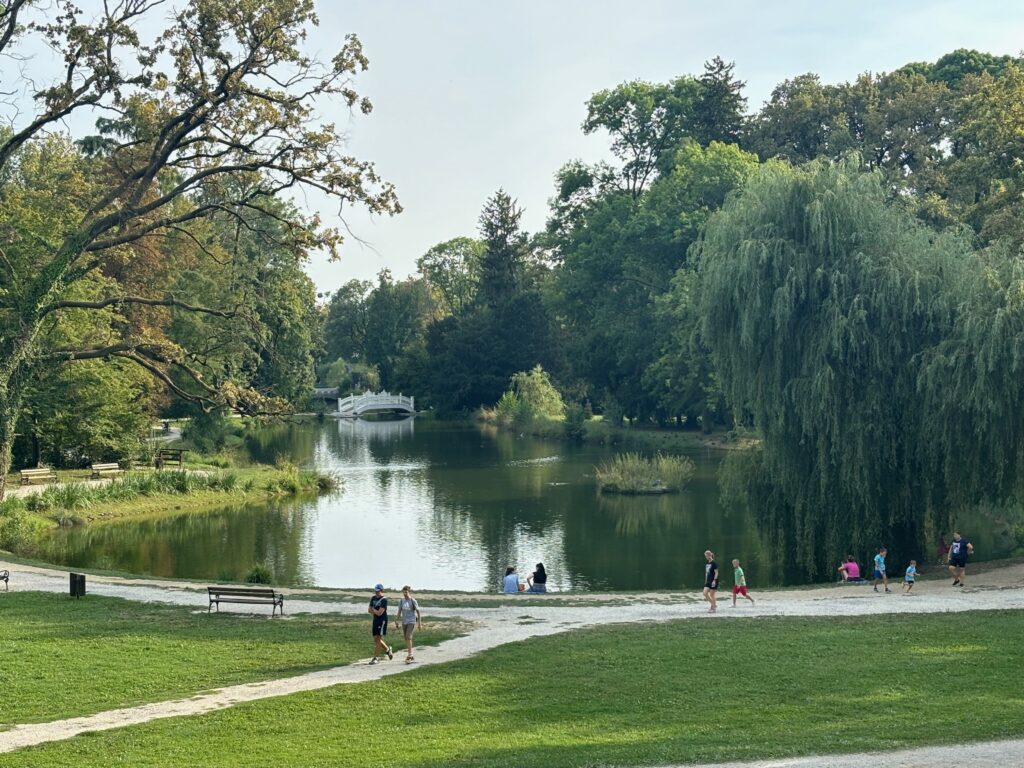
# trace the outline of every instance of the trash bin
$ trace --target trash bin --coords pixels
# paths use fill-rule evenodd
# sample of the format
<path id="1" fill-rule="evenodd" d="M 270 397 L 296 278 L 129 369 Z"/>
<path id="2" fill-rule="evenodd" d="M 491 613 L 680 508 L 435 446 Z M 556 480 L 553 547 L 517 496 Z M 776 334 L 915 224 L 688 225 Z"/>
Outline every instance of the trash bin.
<path id="1" fill-rule="evenodd" d="M 70 596 L 76 598 L 80 598 L 84 596 L 86 592 L 86 578 L 85 574 L 75 573 L 70 573 Z"/>

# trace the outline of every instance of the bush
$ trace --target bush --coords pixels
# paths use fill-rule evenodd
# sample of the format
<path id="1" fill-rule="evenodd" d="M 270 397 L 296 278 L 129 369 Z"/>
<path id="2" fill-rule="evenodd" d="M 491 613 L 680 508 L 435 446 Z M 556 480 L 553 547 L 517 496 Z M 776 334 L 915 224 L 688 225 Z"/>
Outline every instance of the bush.
<path id="1" fill-rule="evenodd" d="M 681 490 L 690 480 L 695 470 L 694 463 L 686 457 L 659 454 L 653 458 L 647 458 L 635 453 L 624 453 L 596 468 L 599 491 L 607 493 L 639 494 L 673 492 Z"/>
<path id="2" fill-rule="evenodd" d="M 565 438 L 577 442 L 582 442 L 586 434 L 585 423 L 586 419 L 585 415 L 584 408 L 577 404 L 569 404 L 565 410 L 565 419 L 563 423 L 563 433 Z"/>
<path id="3" fill-rule="evenodd" d="M 35 546 L 50 526 L 46 521 L 31 514 L 23 504 L 10 504 L 10 500 L 2 505 L 0 516 L 0 549 L 30 555 L 34 552 Z"/>
<path id="4" fill-rule="evenodd" d="M 255 584 L 271 584 L 273 581 L 273 574 L 269 567 L 265 564 L 255 564 L 245 577 L 246 583 Z"/>

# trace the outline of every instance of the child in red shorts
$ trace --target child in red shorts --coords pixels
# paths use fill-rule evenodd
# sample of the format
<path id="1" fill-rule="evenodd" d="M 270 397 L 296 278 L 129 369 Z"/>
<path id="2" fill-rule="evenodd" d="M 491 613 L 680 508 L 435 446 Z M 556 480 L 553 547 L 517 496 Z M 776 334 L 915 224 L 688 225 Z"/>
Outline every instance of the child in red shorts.
<path id="1" fill-rule="evenodd" d="M 732 603 L 735 608 L 737 601 L 737 595 L 742 595 L 753 604 L 754 602 L 753 598 L 748 594 L 747 589 L 744 572 L 740 565 L 739 559 L 733 559 L 732 564 L 734 568 L 734 585 L 732 589 Z"/>

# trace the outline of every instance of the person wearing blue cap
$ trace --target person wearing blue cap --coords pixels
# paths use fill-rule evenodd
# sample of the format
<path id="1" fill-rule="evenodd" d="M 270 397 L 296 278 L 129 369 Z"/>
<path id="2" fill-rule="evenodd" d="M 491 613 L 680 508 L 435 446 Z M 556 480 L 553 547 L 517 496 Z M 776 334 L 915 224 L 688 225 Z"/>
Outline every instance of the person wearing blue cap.
<path id="1" fill-rule="evenodd" d="M 384 585 L 378 582 L 375 586 L 375 593 L 370 599 L 368 611 L 372 616 L 372 634 L 375 644 L 374 656 L 369 663 L 373 665 L 379 663 L 382 651 L 386 654 L 389 660 L 393 659 L 393 650 L 384 640 L 387 631 L 388 619 L 387 611 L 388 601 L 383 593 Z"/>

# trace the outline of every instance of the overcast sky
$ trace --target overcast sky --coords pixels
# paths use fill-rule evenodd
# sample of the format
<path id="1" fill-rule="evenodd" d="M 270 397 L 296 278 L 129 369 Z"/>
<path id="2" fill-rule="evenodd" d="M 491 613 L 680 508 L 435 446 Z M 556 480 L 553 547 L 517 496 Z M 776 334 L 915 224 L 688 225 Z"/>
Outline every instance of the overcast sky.
<path id="1" fill-rule="evenodd" d="M 319 0 L 321 26 L 311 39 L 312 48 L 328 56 L 345 33 L 357 33 L 370 60 L 370 70 L 357 79 L 357 88 L 374 102 L 374 113 L 347 121 L 353 155 L 374 161 L 384 177 L 395 184 L 405 212 L 393 218 L 373 218 L 349 212 L 347 222 L 371 248 L 350 241 L 340 262 L 315 257 L 308 270 L 322 291 L 331 291 L 350 278 L 371 279 L 386 266 L 399 278 L 414 272 L 416 259 L 432 245 L 455 236 L 476 234 L 476 220 L 484 200 L 500 186 L 520 200 L 527 231 L 542 229 L 556 169 L 573 157 L 591 161 L 605 157 L 606 137 L 581 133 L 585 102 L 593 92 L 629 80 L 665 81 L 681 74 L 702 72 L 702 62 L 716 55 L 735 62 L 752 110 L 761 104 L 778 81 L 812 70 L 830 82 L 849 80 L 864 71 L 888 71 L 910 61 L 933 60 L 959 46 L 1015 55 L 1024 47 L 1024 3 L 902 0 L 864 0 L 858 3 L 649 0 L 610 2 L 603 0 L 527 0 L 496 2 L 477 0 Z"/>

